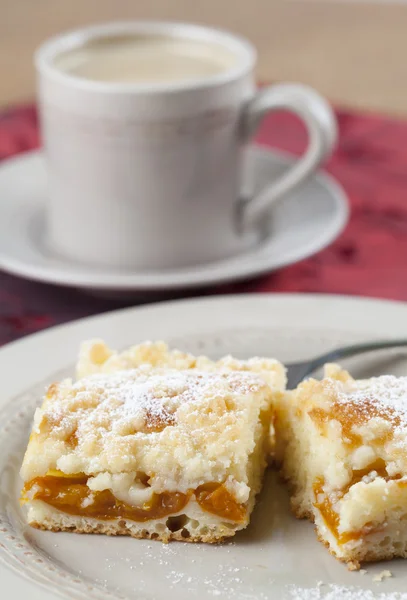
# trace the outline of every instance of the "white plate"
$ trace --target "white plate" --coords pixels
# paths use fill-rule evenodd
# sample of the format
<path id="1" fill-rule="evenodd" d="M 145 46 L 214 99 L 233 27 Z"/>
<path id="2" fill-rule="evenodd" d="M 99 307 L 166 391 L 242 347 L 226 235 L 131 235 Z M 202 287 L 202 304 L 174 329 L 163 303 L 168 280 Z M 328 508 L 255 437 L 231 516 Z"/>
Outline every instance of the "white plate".
<path id="1" fill-rule="evenodd" d="M 260 354 L 276 356 L 285 361 L 301 359 L 354 340 L 407 336 L 407 304 L 336 297 L 289 295 L 251 295 L 182 301 L 129 309 L 86 319 L 23 339 L 0 350 L 1 388 L 0 411 L 0 597 L 6 600 L 55 600 L 59 598 L 98 600 L 150 599 L 205 600 L 216 598 L 242 600 L 318 599 L 331 592 L 330 598 L 350 600 L 355 587 L 366 591 L 358 599 L 386 598 L 380 594 L 407 590 L 407 562 L 397 561 L 367 567 L 367 574 L 351 573 L 317 541 L 311 523 L 296 520 L 290 515 L 286 491 L 269 477 L 248 529 L 235 537 L 233 542 L 218 546 L 173 543 L 168 545 L 150 541 L 38 531 L 25 526 L 23 513 L 18 504 L 19 480 L 18 474 L 34 409 L 46 383 L 71 372 L 79 341 L 99 335 L 116 347 L 123 347 L 142 340 L 164 338 L 181 348 L 217 357 L 230 352 L 240 357 Z M 386 371 L 406 374 L 407 354 L 401 350 L 348 362 L 358 377 Z M 384 569 L 390 569 L 395 577 L 375 584 L 371 578 Z M 312 589 L 307 594 L 299 589 Z"/>
<path id="2" fill-rule="evenodd" d="M 160 271 L 116 272 L 74 263 L 52 254 L 46 249 L 45 238 L 46 172 L 44 158 L 40 152 L 33 152 L 4 162 L 0 167 L 0 268 L 15 274 L 35 280 L 96 290 L 115 291 L 166 291 L 199 287 L 252 277 L 294 263 L 319 251 L 335 239 L 345 225 L 348 215 L 348 205 L 343 190 L 329 175 L 319 173 L 312 176 L 301 186 L 273 208 L 271 215 L 271 237 L 251 251 L 230 259 L 193 267 Z M 280 153 L 258 148 L 251 148 L 248 152 L 242 193 L 247 197 L 252 192 L 263 188 L 289 167 L 293 159 Z"/>

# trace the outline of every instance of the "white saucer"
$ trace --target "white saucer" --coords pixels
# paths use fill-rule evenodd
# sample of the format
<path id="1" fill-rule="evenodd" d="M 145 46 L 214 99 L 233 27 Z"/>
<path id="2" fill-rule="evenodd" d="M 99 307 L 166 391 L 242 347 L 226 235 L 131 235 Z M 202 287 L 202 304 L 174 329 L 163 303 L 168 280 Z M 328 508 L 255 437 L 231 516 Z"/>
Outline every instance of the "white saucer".
<path id="1" fill-rule="evenodd" d="M 34 280 L 95 290 L 114 291 L 164 291 L 200 287 L 243 279 L 275 270 L 296 262 L 317 252 L 334 240 L 345 225 L 348 214 L 347 200 L 342 188 L 327 174 L 315 174 L 297 190 L 275 206 L 270 215 L 272 221 L 270 238 L 248 253 L 225 260 L 188 268 L 141 272 L 123 271 L 117 272 L 75 263 L 49 253 L 44 244 L 45 235 L 46 175 L 45 162 L 41 152 L 36 151 L 3 162 L 0 169 L 0 267 L 8 272 Z M 243 193 L 247 194 L 262 188 L 287 168 L 293 159 L 278 152 L 252 147 L 248 153 Z"/>

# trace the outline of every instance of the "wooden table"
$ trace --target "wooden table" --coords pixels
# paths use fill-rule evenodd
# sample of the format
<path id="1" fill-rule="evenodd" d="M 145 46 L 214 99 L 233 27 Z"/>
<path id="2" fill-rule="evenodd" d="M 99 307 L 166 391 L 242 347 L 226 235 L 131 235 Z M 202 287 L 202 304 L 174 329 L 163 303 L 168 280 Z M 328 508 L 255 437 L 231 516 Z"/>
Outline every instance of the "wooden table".
<path id="1" fill-rule="evenodd" d="M 85 24 L 115 19 L 142 18 L 176 19 L 212 24 L 240 33 L 252 40 L 259 50 L 258 78 L 262 80 L 295 80 L 314 86 L 333 101 L 343 106 L 383 111 L 391 114 L 407 116 L 407 4 L 312 0 L 182 0 L 0 0 L 0 107 L 34 97 L 35 81 L 32 63 L 32 53 L 41 41 L 58 32 Z"/>

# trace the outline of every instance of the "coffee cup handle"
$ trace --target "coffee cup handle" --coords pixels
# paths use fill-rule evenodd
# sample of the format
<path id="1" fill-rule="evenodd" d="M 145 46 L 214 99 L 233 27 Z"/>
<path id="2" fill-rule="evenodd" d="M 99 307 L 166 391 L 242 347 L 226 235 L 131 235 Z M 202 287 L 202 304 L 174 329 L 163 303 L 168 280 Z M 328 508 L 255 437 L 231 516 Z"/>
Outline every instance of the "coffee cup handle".
<path id="1" fill-rule="evenodd" d="M 326 100 L 311 88 L 297 84 L 277 84 L 260 90 L 248 104 L 245 108 L 242 118 L 242 134 L 244 142 L 248 141 L 255 133 L 263 117 L 271 111 L 286 110 L 293 112 L 301 118 L 307 129 L 309 139 L 306 151 L 282 176 L 251 199 L 245 199 L 241 200 L 239 219 L 241 229 L 244 231 L 258 224 L 264 216 L 265 212 L 285 195 L 306 179 L 331 153 L 337 138 L 337 125 L 333 111 Z"/>

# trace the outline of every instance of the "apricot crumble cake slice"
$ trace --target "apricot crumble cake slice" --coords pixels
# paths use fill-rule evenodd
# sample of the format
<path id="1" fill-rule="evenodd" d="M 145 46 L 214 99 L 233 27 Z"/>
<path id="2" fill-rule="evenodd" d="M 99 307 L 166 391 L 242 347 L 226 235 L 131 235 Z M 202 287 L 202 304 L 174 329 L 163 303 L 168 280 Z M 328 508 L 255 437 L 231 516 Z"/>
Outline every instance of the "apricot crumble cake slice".
<path id="1" fill-rule="evenodd" d="M 246 527 L 261 485 L 268 450 L 275 395 L 284 388 L 284 368 L 272 360 L 275 377 L 274 389 L 267 381 L 274 378 L 257 365 L 230 368 L 201 359 L 198 367 L 162 359 L 158 364 L 144 360 L 130 368 L 93 373 L 74 382 L 67 380 L 50 386 L 41 407 L 36 411 L 33 428 L 21 471 L 24 484 L 22 499 L 28 510 L 28 524 L 44 529 L 132 536 L 151 539 L 217 542 Z M 148 351 L 139 350 L 146 357 L 153 345 L 147 345 Z"/>
<path id="2" fill-rule="evenodd" d="M 303 383 L 293 392 L 288 392 L 278 410 L 277 429 L 283 443 L 283 473 L 293 488 L 292 507 L 297 517 L 307 517 L 315 522 L 318 537 L 337 558 L 348 563 L 349 568 L 359 568 L 360 561 L 374 561 L 407 556 L 407 377 L 384 376 L 361 381 L 354 381 L 349 374 L 335 365 L 326 365 L 324 380 L 310 380 Z"/>

